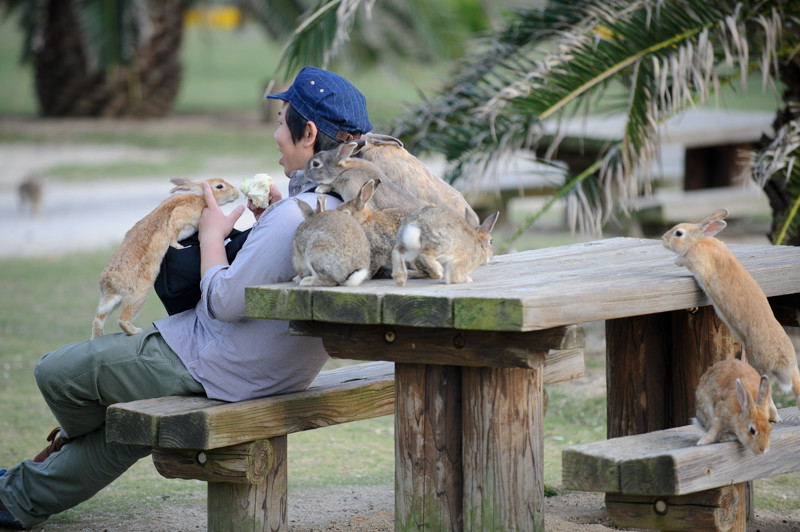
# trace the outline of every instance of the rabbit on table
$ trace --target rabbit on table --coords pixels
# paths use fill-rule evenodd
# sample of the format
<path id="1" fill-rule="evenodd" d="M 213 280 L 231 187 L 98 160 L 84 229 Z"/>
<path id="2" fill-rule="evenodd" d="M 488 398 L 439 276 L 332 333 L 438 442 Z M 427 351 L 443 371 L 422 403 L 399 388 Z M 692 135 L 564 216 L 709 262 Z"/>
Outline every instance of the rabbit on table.
<path id="1" fill-rule="evenodd" d="M 701 376 L 696 392 L 696 417 L 692 422 L 707 433 L 696 443 L 702 445 L 723 441 L 737 441 L 757 454 L 768 452 L 771 427 L 769 420 L 769 406 L 771 402 L 771 389 L 767 375 L 760 376 L 756 370 L 748 364 L 736 359 L 727 359 L 714 364 Z"/>
<path id="2" fill-rule="evenodd" d="M 363 185 L 354 199 L 341 204 L 336 209 L 349 214 L 360 223 L 370 244 L 371 259 L 370 264 L 370 278 L 381 268 L 391 267 L 391 261 L 392 251 L 395 245 L 397 229 L 405 217 L 415 209 L 406 207 L 401 207 L 378 210 L 371 208 L 369 204 L 376 190 L 383 182 L 379 179 L 370 179 Z"/>
<path id="3" fill-rule="evenodd" d="M 358 222 L 347 213 L 337 210 L 326 210 L 325 194 L 317 195 L 317 209 L 315 213 L 308 204 L 301 200 L 294 198 L 305 219 L 296 230 L 292 243 L 292 253 L 293 263 L 298 273 L 294 280 L 298 284 L 306 286 L 357 286 L 370 275 L 370 248 L 367 238 Z"/>
<path id="4" fill-rule="evenodd" d="M 404 286 L 408 277 L 406 264 L 416 260 L 420 262 L 431 278 L 444 280 L 446 284 L 468 282 L 473 282 L 469 275 L 478 266 L 487 264 L 493 256 L 491 233 L 500 212 L 490 215 L 481 225 L 476 227 L 469 224 L 466 217 L 458 214 L 448 207 L 440 206 L 425 206 L 416 210 L 403 220 L 397 232 L 397 242 L 392 252 L 393 277 L 399 285 Z"/>
<path id="5" fill-rule="evenodd" d="M 378 210 L 401 207 L 420 207 L 424 203 L 413 194 L 401 188 L 390 180 L 378 166 L 361 158 L 350 157 L 358 145 L 354 142 L 350 142 L 333 149 L 319 152 L 310 158 L 304 169 L 304 176 L 309 180 L 317 184 L 316 193 L 337 192 L 345 202 L 355 198 L 364 183 L 371 179 L 380 179 L 382 183 L 380 192 L 372 197 L 372 207 Z"/>
<path id="6" fill-rule="evenodd" d="M 467 220 L 470 225 L 477 226 L 480 219 L 459 191 L 435 174 L 417 158 L 406 150 L 400 140 L 390 136 L 371 133 L 366 133 L 362 140 L 355 141 L 361 146 L 357 151 L 363 159 L 375 163 L 393 182 L 422 200 L 423 202 L 434 205 L 446 205 L 458 213 L 467 212 Z"/>
<path id="7" fill-rule="evenodd" d="M 201 213 L 207 205 L 202 184 L 187 178 L 171 178 L 171 182 L 176 186 L 170 191 L 172 195 L 161 202 L 157 207 L 128 230 L 119 248 L 112 256 L 101 275 L 99 283 L 100 299 L 93 323 L 92 339 L 104 334 L 104 324 L 109 314 L 121 305 L 122 309 L 118 321 L 119 326 L 129 335 L 137 334 L 142 331 L 132 323 L 144 305 L 158 273 L 161 262 L 169 246 L 179 249 L 183 247 L 177 242 L 196 232 Z M 213 178 L 208 180 L 217 203 L 223 205 L 237 199 L 240 195 L 236 188 L 222 179 Z"/>
<path id="8" fill-rule="evenodd" d="M 717 313 L 744 348 L 745 360 L 761 374 L 765 374 L 776 381 L 785 392 L 792 388 L 800 407 L 800 373 L 793 344 L 773 313 L 766 296 L 756 281 L 746 270 L 724 243 L 713 236 L 726 227 L 727 209 L 720 209 L 699 223 L 681 223 L 666 232 L 662 238 L 663 246 L 677 254 L 676 264 L 687 267 L 702 289 L 711 300 Z M 773 402 L 770 407 L 771 421 L 780 420 Z"/>

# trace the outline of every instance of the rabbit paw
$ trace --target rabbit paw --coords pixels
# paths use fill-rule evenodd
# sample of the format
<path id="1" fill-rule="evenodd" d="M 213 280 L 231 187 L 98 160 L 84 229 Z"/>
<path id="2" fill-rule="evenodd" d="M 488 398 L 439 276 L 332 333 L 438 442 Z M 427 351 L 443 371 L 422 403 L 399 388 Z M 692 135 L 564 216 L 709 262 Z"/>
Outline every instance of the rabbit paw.
<path id="1" fill-rule="evenodd" d="M 698 446 L 707 445 L 714 442 L 713 438 L 708 437 L 711 435 L 707 434 L 706 435 L 701 438 L 701 439 L 697 441 L 696 445 Z"/>

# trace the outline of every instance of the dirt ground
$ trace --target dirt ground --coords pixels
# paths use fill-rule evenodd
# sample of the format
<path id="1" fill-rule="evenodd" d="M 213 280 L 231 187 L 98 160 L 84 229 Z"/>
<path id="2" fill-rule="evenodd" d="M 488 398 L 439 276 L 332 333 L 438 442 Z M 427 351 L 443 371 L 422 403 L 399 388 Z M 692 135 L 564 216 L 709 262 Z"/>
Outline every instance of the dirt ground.
<path id="1" fill-rule="evenodd" d="M 43 146 L 39 144 L 0 144 L 0 159 L 3 163 L 0 182 L 0 256 L 43 256 L 68 250 L 102 248 L 114 242 L 140 217 L 145 205 L 154 205 L 170 186 L 159 179 L 159 185 L 143 180 L 111 186 L 50 183 L 45 195 L 44 208 L 51 216 L 35 218 L 19 216 L 16 193 L 11 185 L 29 174 L 49 165 L 73 163 L 92 164 L 120 158 L 162 157 L 157 150 L 140 151 L 106 146 Z M 289 492 L 289 529 L 298 532 L 325 531 L 394 531 L 394 501 L 393 486 L 362 487 L 348 486 L 320 489 L 300 489 Z M 135 519 L 122 522 L 112 513 L 95 515 L 92 519 L 77 526 L 46 523 L 33 530 L 104 532 L 123 531 L 181 532 L 206 530 L 205 503 L 189 509 L 166 504 Z M 549 532 L 592 532 L 616 530 L 604 510 L 603 494 L 573 492 L 545 498 L 545 529 Z M 797 509 L 786 513 L 776 513 L 757 509 L 746 529 L 750 532 L 800 532 L 800 503 Z M 46 126 L 66 133 L 82 128 L 97 128 L 96 122 L 60 121 L 47 125 L 37 121 L 22 120 L 18 121 L 0 120 L 0 132 L 35 133 Z M 180 130 L 216 126 L 215 118 L 190 117 L 166 122 L 134 124 L 144 131 L 152 127 Z M 246 119 L 238 127 L 268 128 L 256 120 Z M 100 128 L 131 127 L 131 123 L 120 125 L 109 121 Z M 60 221 L 56 227 L 51 222 L 54 217 Z"/>

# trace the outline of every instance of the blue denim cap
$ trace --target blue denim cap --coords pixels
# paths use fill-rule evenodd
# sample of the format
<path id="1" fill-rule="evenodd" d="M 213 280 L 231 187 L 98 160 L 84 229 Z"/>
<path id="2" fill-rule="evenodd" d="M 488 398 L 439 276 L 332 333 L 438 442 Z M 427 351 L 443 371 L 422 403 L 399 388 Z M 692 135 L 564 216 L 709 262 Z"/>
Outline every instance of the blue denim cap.
<path id="1" fill-rule="evenodd" d="M 318 129 L 329 136 L 342 142 L 348 142 L 373 129 L 368 117 L 365 99 L 361 92 L 347 80 L 337 74 L 321 69 L 307 66 L 300 71 L 292 84 L 286 91 L 276 94 L 268 94 L 266 98 L 287 101 L 305 120 L 314 122 Z"/>

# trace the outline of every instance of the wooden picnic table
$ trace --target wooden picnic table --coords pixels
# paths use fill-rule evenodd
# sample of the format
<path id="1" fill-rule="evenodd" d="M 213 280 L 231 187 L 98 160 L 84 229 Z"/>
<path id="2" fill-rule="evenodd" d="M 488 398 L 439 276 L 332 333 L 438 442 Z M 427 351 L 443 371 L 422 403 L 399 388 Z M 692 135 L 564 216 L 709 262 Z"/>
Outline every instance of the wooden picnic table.
<path id="1" fill-rule="evenodd" d="M 447 285 L 435 280 L 412 280 L 403 288 L 390 280 L 370 280 L 357 287 L 308 288 L 287 283 L 247 288 L 247 313 L 249 317 L 293 320 L 296 333 L 321 336 L 331 356 L 368 360 L 381 359 L 396 362 L 395 415 L 396 529 L 543 529 L 543 361 L 550 350 L 576 346 L 575 324 L 605 320 L 607 340 L 608 437 L 634 434 L 685 424 L 694 411 L 693 390 L 702 372 L 716 360 L 734 355 L 739 349 L 686 269 L 674 265 L 674 255 L 654 239 L 612 238 L 598 241 L 496 256 L 489 264 L 473 272 L 474 283 Z M 762 287 L 776 305 L 792 311 L 785 314 L 796 321 L 794 294 L 800 293 L 800 248 L 766 245 L 733 245 L 729 246 Z"/>

